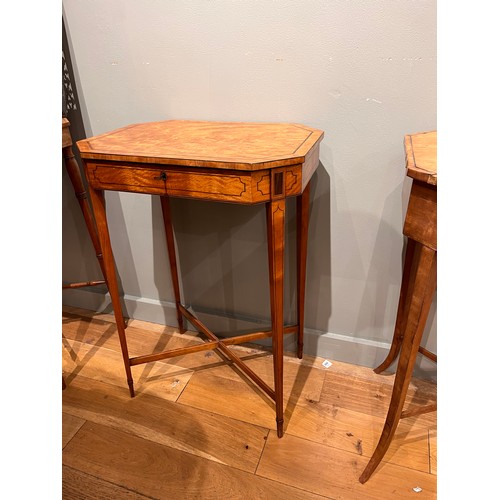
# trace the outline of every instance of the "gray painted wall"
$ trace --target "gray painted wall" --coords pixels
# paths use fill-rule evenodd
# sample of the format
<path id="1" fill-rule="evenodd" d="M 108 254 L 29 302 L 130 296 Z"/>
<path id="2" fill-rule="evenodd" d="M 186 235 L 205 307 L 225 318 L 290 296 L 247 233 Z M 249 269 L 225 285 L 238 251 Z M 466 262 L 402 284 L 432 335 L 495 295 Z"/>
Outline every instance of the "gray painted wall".
<path id="1" fill-rule="evenodd" d="M 436 0 L 323 1 L 311 0 L 117 1 L 63 0 L 63 11 L 87 136 L 99 134 L 132 123 L 169 119 L 297 122 L 324 130 L 319 169 L 312 181 L 312 203 L 309 238 L 306 313 L 306 353 L 373 367 L 384 358 L 392 334 L 398 302 L 404 244 L 402 229 L 411 182 L 405 177 L 404 134 L 436 129 Z M 269 323 L 268 284 L 264 206 L 246 207 L 177 199 L 172 204 L 185 302 L 216 331 L 227 333 Z M 110 231 L 128 316 L 176 325 L 159 200 L 145 195 L 106 193 Z M 63 174 L 63 280 L 70 281 L 93 279 L 101 275 L 68 181 Z M 288 201 L 286 319 L 294 321 L 295 201 Z M 103 290 L 64 291 L 63 303 L 89 308 L 110 309 Z M 436 306 L 434 302 L 424 337 L 424 345 L 436 353 Z M 434 379 L 436 366 L 423 359 L 420 374 Z"/>

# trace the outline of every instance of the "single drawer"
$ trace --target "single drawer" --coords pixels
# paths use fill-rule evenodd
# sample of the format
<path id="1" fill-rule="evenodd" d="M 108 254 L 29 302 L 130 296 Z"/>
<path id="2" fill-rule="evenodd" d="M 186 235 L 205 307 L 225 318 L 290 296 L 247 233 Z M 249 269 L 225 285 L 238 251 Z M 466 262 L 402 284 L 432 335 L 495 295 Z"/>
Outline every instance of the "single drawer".
<path id="1" fill-rule="evenodd" d="M 92 187 L 96 189 L 127 191 L 152 194 L 166 194 L 166 183 L 163 178 L 161 170 L 146 168 L 137 168 L 121 165 L 108 165 L 87 163 L 86 167 L 88 180 Z"/>
<path id="2" fill-rule="evenodd" d="M 252 203 L 251 180 L 250 174 L 245 172 L 233 174 L 227 171 L 221 172 L 213 172 L 207 169 L 181 170 L 167 167 L 151 168 L 126 165 L 113 165 L 97 163 L 87 163 L 86 167 L 89 183 L 96 189 L 126 191 L 149 194 L 168 195 L 177 197 Z"/>

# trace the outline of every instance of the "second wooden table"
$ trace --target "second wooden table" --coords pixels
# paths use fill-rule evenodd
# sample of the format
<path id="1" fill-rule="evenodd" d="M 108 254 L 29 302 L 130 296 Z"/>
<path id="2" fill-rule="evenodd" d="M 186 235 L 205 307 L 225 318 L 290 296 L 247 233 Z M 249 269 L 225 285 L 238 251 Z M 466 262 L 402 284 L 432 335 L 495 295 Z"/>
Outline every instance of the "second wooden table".
<path id="1" fill-rule="evenodd" d="M 420 345 L 437 282 L 437 131 L 431 131 L 405 136 L 405 144 L 407 175 L 413 179 L 403 232 L 408 239 L 398 308 L 392 343 L 387 357 L 374 371 L 379 374 L 385 370 L 399 357 L 390 404 L 382 433 L 375 451 L 360 478 L 360 483 L 365 483 L 376 469 L 387 451 L 395 434 L 400 419 L 436 410 L 437 404 L 433 403 L 411 411 L 404 411 L 403 408 L 418 352 L 436 362 L 438 357 Z"/>
<path id="2" fill-rule="evenodd" d="M 101 244 L 109 291 L 114 311 L 130 394 L 135 396 L 131 366 L 201 351 L 217 349 L 263 390 L 276 404 L 277 436 L 283 436 L 283 335 L 296 332 L 298 339 L 297 356 L 302 358 L 303 342 L 306 254 L 309 211 L 309 182 L 319 163 L 319 145 L 323 135 L 322 131 L 296 124 L 180 121 L 163 121 L 132 125 L 77 142 L 84 165 Z M 195 317 L 181 302 L 169 197 L 201 199 L 243 204 L 266 203 L 272 330 L 220 339 Z M 129 356 L 112 250 L 107 223 L 104 194 L 106 190 L 133 192 L 160 196 L 162 208 L 179 329 L 184 332 L 184 317 L 208 340 L 200 345 L 133 357 Z M 297 324 L 285 328 L 283 319 L 284 275 L 284 248 L 286 197 L 297 196 Z M 256 340 L 272 336 L 274 375 L 274 388 L 270 387 L 230 350 L 228 346 Z"/>

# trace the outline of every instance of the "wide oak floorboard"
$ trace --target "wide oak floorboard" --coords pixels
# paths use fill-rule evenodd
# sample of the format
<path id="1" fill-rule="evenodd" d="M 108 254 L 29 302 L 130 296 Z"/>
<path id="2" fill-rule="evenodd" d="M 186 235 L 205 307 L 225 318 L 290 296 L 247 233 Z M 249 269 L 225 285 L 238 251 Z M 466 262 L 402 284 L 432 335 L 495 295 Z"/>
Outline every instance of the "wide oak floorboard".
<path id="1" fill-rule="evenodd" d="M 293 485 L 298 488 L 305 488 L 317 494 L 336 499 L 364 499 L 415 498 L 413 487 L 419 486 L 422 490 L 417 497 L 421 499 L 436 499 L 436 477 L 422 472 L 406 470 L 402 467 L 386 463 L 381 464 L 381 473 L 373 475 L 368 482 L 362 485 L 358 479 L 369 459 L 350 452 L 312 442 L 305 439 L 286 434 L 281 440 L 271 433 L 267 443 L 256 475 Z"/>
<path id="2" fill-rule="evenodd" d="M 74 500 L 146 500 L 151 498 L 101 479 L 63 465 L 62 472 L 63 483 L 62 492 L 62 498 Z"/>
<path id="3" fill-rule="evenodd" d="M 139 394 L 133 399 L 126 393 L 118 388 L 91 380 L 85 380 L 79 377 L 63 393 L 63 411 L 67 414 L 112 428 L 125 431 L 136 436 L 180 450 L 243 470 L 254 472 L 258 464 L 269 430 L 265 428 L 224 417 L 147 395 Z"/>
<path id="4" fill-rule="evenodd" d="M 251 498 L 274 499 L 278 498 L 301 499 L 313 499 L 319 497 L 311 493 L 220 464 L 134 436 L 130 434 L 98 424 L 87 422 L 63 451 L 63 464 L 96 477 L 106 477 L 108 481 L 116 485 L 152 498 L 169 499 L 192 499 Z"/>

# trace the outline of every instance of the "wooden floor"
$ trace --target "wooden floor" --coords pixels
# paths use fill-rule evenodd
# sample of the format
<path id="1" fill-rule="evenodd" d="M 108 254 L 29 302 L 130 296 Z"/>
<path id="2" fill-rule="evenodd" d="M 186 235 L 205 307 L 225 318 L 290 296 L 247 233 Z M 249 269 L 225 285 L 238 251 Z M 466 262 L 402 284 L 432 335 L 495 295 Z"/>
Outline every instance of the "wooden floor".
<path id="1" fill-rule="evenodd" d="M 393 375 L 377 375 L 367 368 L 335 362 L 327 369 L 321 365 L 323 359 L 286 357 L 284 369 L 285 415 L 285 436 L 281 439 L 276 438 L 274 404 L 264 394 L 212 351 L 132 367 L 137 397 L 129 397 L 113 316 L 65 306 L 63 310 L 63 373 L 67 387 L 62 393 L 63 423 L 63 499 L 76 499 L 316 499 L 320 498 L 351 499 L 436 499 L 436 413 L 406 419 L 400 423 L 396 436 L 384 460 L 368 482 L 362 486 L 358 480 L 376 445 L 382 429 L 391 393 Z M 181 335 L 172 328 L 130 319 L 126 331 L 131 356 L 202 342 L 192 331 Z M 272 358 L 268 352 L 249 347 L 235 346 L 233 351 L 272 386 Z M 406 406 L 411 407 L 435 401 L 437 386 L 425 381 L 413 380 Z"/>

